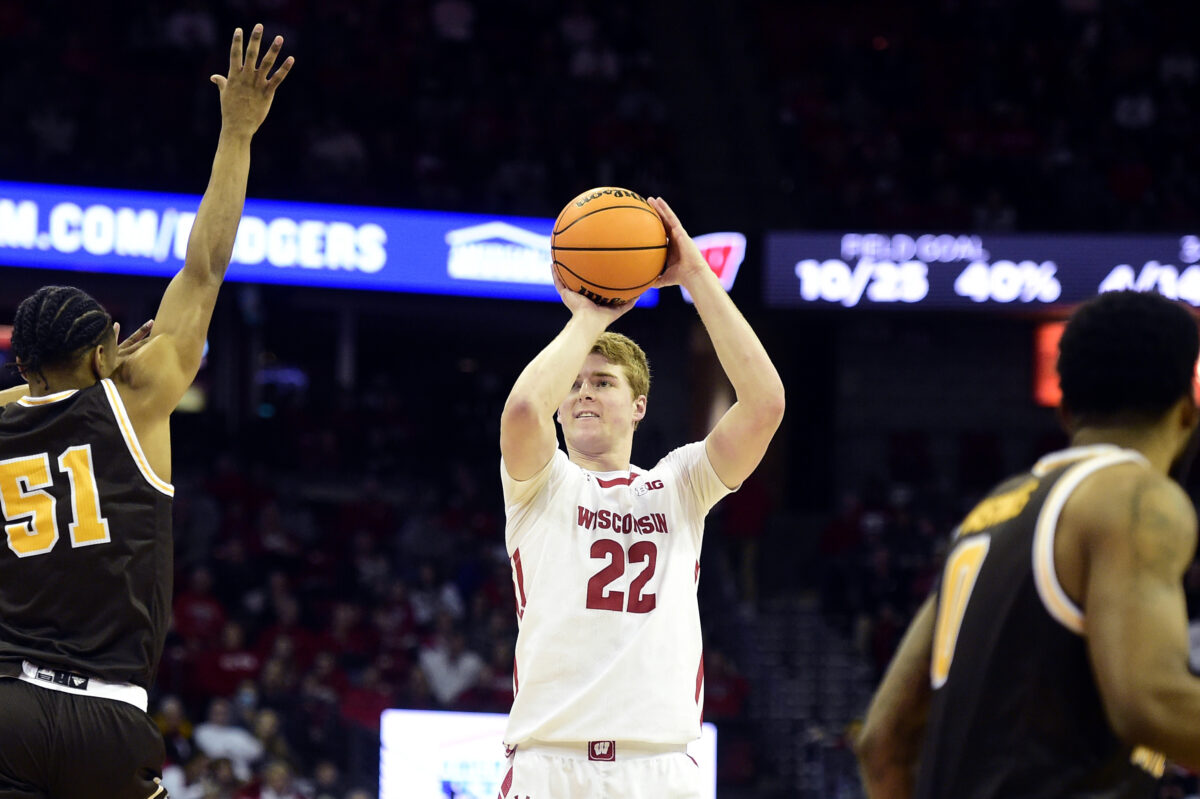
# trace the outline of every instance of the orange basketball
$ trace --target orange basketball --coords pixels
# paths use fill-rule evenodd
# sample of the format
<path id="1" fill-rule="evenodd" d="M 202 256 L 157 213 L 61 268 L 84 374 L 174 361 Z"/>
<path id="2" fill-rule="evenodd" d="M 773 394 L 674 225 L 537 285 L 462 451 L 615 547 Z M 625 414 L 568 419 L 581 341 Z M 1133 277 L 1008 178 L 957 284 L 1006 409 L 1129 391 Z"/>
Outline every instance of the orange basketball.
<path id="1" fill-rule="evenodd" d="M 600 187 L 583 192 L 568 203 L 556 219 L 551 240 L 554 269 L 567 288 L 582 294 L 599 304 L 622 304 L 637 297 L 653 284 L 665 267 L 667 250 L 666 231 L 656 211 L 637 193 L 624 188 Z"/>

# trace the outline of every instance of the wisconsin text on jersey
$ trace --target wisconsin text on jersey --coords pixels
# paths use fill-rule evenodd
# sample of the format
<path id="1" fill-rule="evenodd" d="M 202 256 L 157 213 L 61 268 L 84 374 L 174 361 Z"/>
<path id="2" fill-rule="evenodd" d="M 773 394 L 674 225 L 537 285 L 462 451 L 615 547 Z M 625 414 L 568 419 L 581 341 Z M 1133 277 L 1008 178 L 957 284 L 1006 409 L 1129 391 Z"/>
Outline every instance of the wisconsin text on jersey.
<path id="1" fill-rule="evenodd" d="M 577 508 L 577 526 L 588 530 L 611 530 L 616 533 L 629 534 L 635 532 L 645 535 L 657 532 L 666 534 L 670 532 L 667 525 L 665 513 L 652 513 L 636 517 L 631 514 L 603 509 L 593 510 L 580 505 Z"/>

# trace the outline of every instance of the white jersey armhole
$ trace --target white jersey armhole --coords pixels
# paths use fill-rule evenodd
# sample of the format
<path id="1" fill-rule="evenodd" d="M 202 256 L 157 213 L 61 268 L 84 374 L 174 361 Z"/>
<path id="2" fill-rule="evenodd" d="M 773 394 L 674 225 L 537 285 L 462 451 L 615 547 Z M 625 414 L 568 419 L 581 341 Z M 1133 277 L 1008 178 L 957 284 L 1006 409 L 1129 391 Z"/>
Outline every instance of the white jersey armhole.
<path id="1" fill-rule="evenodd" d="M 1058 521 L 1069 497 L 1083 480 L 1100 469 L 1120 463 L 1135 462 L 1142 459 L 1138 453 L 1120 450 L 1089 458 L 1070 468 L 1051 490 L 1036 520 L 1032 556 L 1036 589 L 1044 607 L 1051 617 L 1075 634 L 1084 635 L 1084 612 L 1067 594 L 1059 581 L 1054 557 L 1055 537 Z"/>
<path id="2" fill-rule="evenodd" d="M 146 481 L 154 488 L 169 497 L 173 497 L 174 493 L 173 485 L 159 477 L 152 468 L 142 449 L 119 392 L 111 380 L 106 378 L 101 381 L 118 425 L 130 454 Z"/>

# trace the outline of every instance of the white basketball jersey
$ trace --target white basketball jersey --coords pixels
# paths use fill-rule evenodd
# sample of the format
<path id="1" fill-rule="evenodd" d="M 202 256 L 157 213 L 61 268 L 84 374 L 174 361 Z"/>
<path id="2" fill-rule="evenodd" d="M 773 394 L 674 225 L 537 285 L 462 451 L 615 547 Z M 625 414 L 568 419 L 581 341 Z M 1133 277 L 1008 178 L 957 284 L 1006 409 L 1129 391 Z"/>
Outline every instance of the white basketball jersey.
<path id="1" fill-rule="evenodd" d="M 504 742 L 511 746 L 527 741 L 566 742 L 609 740 L 684 744 L 699 737 L 703 696 L 702 646 L 697 593 L 704 516 L 729 491 L 713 470 L 703 440 L 674 450 L 648 472 L 632 466 L 629 472 L 590 472 L 576 465 L 559 449 L 542 471 L 525 482 L 514 481 L 500 464 L 507 516 L 506 543 L 512 565 L 519 623 L 514 669 L 514 698 Z"/>

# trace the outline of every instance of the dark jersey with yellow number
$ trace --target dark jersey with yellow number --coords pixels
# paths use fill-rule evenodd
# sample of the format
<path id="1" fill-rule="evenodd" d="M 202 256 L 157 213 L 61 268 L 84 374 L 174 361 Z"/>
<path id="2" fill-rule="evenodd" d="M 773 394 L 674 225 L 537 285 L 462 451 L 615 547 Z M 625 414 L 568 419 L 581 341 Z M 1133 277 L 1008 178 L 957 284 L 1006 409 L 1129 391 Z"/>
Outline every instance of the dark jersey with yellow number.
<path id="1" fill-rule="evenodd" d="M 1109 726 L 1088 657 L 1081 609 L 1063 592 L 1054 567 L 1054 536 L 1059 515 L 1072 491 L 1087 476 L 1110 465 L 1143 459 L 1139 453 L 1109 445 L 1072 448 L 1043 458 L 1030 471 L 1003 482 L 962 521 L 948 556 L 939 587 L 930 678 L 933 691 L 916 792 L 917 799 L 1148 799 L 1164 769 L 1164 757 L 1144 749 L 1134 749 L 1118 740 Z"/>
<path id="2" fill-rule="evenodd" d="M 0 543 L 0 675 L 15 675 L 23 660 L 112 682 L 149 687 L 158 664 L 170 617 L 172 583 L 171 486 L 155 475 L 141 449 L 116 387 L 107 379 L 88 388 L 21 400 L 0 411 L 0 511 L 4 526 Z"/>

